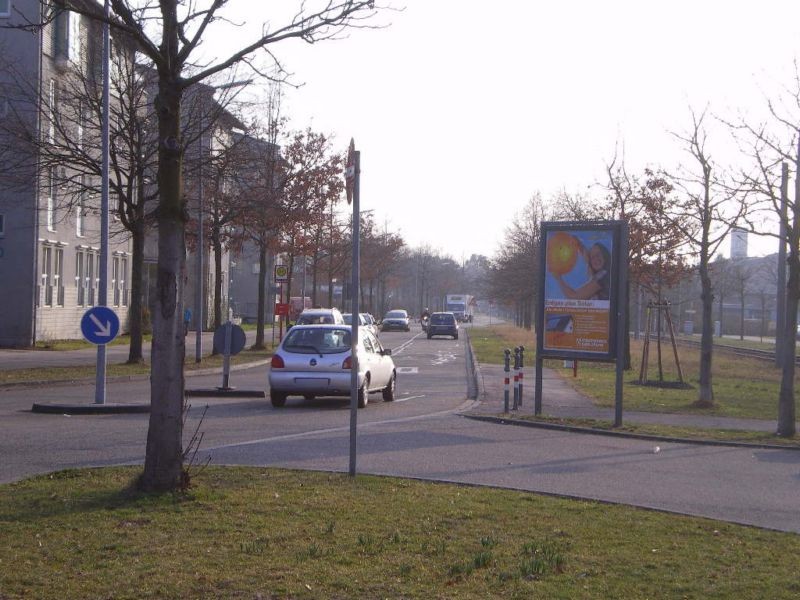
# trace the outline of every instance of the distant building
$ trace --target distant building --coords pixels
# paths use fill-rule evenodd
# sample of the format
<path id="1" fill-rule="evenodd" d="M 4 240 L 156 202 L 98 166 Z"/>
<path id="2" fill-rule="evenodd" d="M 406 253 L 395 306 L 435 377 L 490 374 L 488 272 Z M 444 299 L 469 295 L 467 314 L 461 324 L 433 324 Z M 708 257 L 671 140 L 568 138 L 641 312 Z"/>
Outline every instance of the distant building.
<path id="1" fill-rule="evenodd" d="M 748 255 L 748 231 L 740 228 L 733 228 L 731 231 L 731 246 L 730 255 L 732 259 L 746 258 Z"/>

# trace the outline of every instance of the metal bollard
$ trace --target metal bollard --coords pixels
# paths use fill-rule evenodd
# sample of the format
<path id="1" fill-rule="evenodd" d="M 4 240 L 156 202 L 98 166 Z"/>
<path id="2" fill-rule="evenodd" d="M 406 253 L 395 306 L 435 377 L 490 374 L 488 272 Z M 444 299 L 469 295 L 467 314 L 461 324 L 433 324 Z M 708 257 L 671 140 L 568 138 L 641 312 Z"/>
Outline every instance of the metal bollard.
<path id="1" fill-rule="evenodd" d="M 518 383 L 519 393 L 519 406 L 522 406 L 523 402 L 523 397 L 524 359 L 524 346 L 520 345 L 519 348 L 519 379 Z"/>
<path id="2" fill-rule="evenodd" d="M 517 410 L 519 406 L 519 386 L 518 388 L 519 380 L 519 347 L 515 347 L 514 352 L 514 380 L 513 403 L 513 410 Z"/>
<path id="3" fill-rule="evenodd" d="M 510 382 L 509 378 L 510 366 L 510 350 L 505 348 L 504 353 L 504 370 L 505 374 L 504 381 L 504 412 L 507 413 L 509 412 L 509 386 Z"/>

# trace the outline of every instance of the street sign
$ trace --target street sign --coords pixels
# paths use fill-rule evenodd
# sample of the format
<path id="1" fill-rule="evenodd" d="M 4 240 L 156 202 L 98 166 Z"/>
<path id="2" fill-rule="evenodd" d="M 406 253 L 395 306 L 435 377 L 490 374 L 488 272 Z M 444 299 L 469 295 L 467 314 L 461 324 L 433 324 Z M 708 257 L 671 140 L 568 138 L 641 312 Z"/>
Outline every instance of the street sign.
<path id="1" fill-rule="evenodd" d="M 290 312 L 290 303 L 275 303 L 274 315 L 279 316 L 288 316 Z"/>
<path id="2" fill-rule="evenodd" d="M 274 279 L 275 283 L 283 283 L 288 282 L 289 272 L 288 266 L 284 265 L 275 265 L 274 272 Z"/>
<path id="3" fill-rule="evenodd" d="M 103 345 L 109 343 L 118 335 L 120 326 L 119 318 L 112 309 L 104 306 L 95 306 L 86 311 L 81 320 L 81 331 L 85 339 L 91 343 L 97 345 Z"/>
<path id="4" fill-rule="evenodd" d="M 353 193 L 356 176 L 355 152 L 354 139 L 351 138 L 348 150 L 348 154 L 345 172 L 346 192 L 347 200 L 348 204 L 351 204 L 353 197 Z"/>
<path id="5" fill-rule="evenodd" d="M 231 325 L 230 348 L 230 355 L 236 355 L 244 348 L 246 341 L 246 336 L 244 331 L 239 325 Z M 213 347 L 215 351 L 220 354 L 225 354 L 225 333 L 226 325 L 222 325 L 215 330 L 213 338 Z"/>

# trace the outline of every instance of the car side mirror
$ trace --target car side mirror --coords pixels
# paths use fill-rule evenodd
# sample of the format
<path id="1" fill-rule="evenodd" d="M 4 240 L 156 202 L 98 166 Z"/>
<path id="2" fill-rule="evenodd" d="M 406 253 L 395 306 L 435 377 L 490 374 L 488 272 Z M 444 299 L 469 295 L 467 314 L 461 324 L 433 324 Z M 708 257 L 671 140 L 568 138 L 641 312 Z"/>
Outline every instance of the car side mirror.
<path id="1" fill-rule="evenodd" d="M 392 350 L 390 349 L 384 349 L 381 351 L 381 355 L 384 356 L 391 356 L 392 354 Z"/>

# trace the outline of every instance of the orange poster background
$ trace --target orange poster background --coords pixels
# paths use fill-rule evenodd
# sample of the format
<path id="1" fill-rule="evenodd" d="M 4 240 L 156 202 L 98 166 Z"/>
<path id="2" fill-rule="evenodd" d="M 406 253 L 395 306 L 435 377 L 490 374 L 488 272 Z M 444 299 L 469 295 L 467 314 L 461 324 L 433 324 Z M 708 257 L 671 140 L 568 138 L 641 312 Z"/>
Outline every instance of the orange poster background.
<path id="1" fill-rule="evenodd" d="M 604 354 L 609 352 L 610 312 L 607 307 L 599 308 L 584 306 L 579 306 L 580 302 L 559 301 L 557 306 L 545 306 L 544 313 L 544 350 L 563 350 Z"/>

